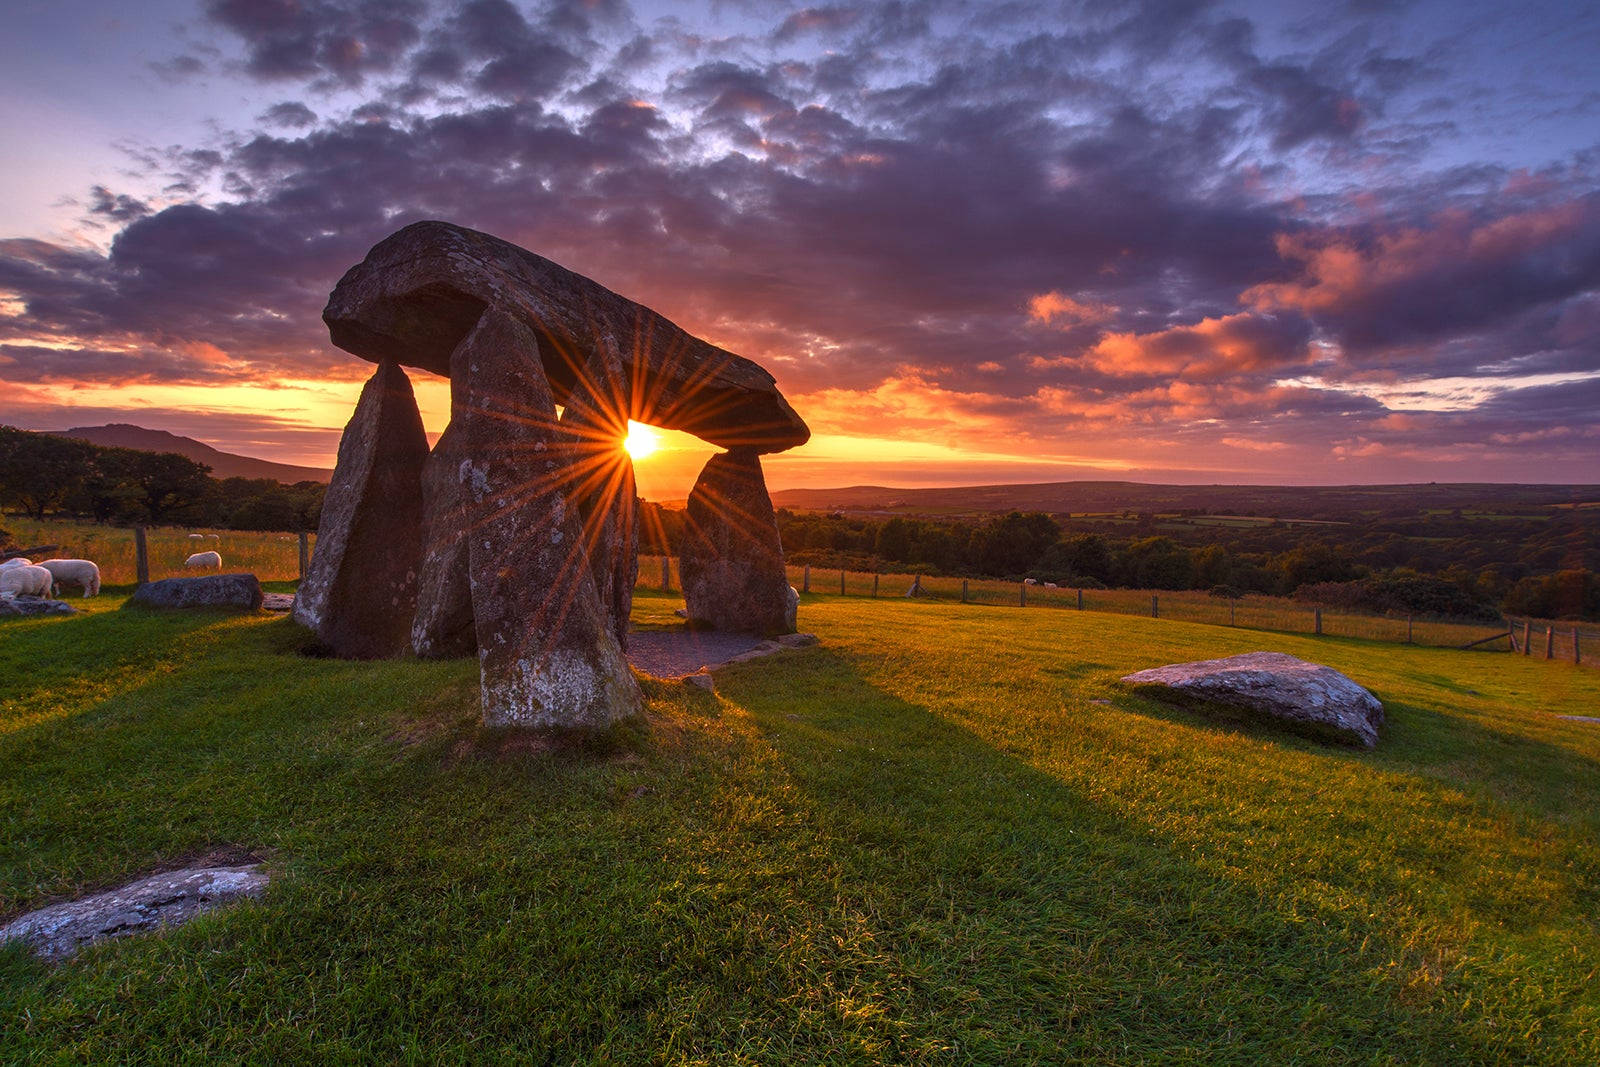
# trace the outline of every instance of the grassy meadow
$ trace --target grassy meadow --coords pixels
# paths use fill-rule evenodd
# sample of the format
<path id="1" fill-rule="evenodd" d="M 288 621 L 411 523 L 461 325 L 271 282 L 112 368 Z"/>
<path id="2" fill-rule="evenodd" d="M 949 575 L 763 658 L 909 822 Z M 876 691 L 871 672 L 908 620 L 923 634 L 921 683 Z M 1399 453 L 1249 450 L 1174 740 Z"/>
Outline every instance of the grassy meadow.
<path id="1" fill-rule="evenodd" d="M 293 581 L 298 579 L 298 546 L 296 534 L 225 530 L 209 528 L 150 527 L 146 539 L 151 580 L 196 573 L 183 567 L 184 560 L 193 553 L 215 549 L 222 556 L 224 572 L 250 571 L 263 581 Z M 17 515 L 3 515 L 0 522 L 20 547 L 57 544 L 56 557 L 91 559 L 100 567 L 103 585 L 131 585 L 137 580 L 133 529 L 80 521 L 53 518 L 40 521 Z"/>
<path id="2" fill-rule="evenodd" d="M 119 612 L 115 596 L 89 601 L 84 616 L 0 624 L 0 914 L 9 915 L 206 855 L 257 855 L 275 875 L 266 897 L 164 934 L 110 942 L 52 969 L 15 947 L 0 953 L 0 1062 L 1045 1063 L 1073 1062 L 1451 1063 L 1600 1061 L 1600 725 L 1557 718 L 1600 713 L 1600 674 L 1518 657 L 1068 611 L 1010 611 L 955 603 L 811 595 L 801 612 L 821 646 L 719 670 L 717 692 L 647 681 L 648 718 L 579 745 L 481 728 L 471 661 L 358 663 L 303 657 L 295 628 L 283 617 Z M 1375 753 L 1333 748 L 1261 727 L 1224 724 L 1126 692 L 1115 679 L 1135 668 L 1255 649 L 1290 652 L 1337 666 L 1380 695 L 1390 719 Z M 641 590 L 636 621 L 668 621 L 677 599 Z"/>

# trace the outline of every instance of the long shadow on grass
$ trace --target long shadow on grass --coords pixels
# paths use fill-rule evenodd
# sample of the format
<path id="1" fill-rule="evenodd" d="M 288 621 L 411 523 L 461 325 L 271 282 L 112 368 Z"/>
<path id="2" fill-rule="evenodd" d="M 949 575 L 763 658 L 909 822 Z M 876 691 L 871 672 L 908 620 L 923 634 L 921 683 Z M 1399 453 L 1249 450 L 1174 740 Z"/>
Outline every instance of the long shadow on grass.
<path id="1" fill-rule="evenodd" d="M 1068 1056 L 1381 1056 L 1423 1061 L 1444 1054 L 1464 1061 L 1506 1054 L 1506 1039 L 1462 1025 L 1455 1013 L 1460 990 L 1408 991 L 1382 974 L 1383 964 L 1410 956 L 1402 934 L 1378 915 L 1348 916 L 1342 931 L 1323 917 L 1281 913 L 1256 890 L 1204 870 L 1178 845 L 925 708 L 885 692 L 867 680 L 847 657 L 815 649 L 780 665 L 752 665 L 719 674 L 721 692 L 752 712 L 809 804 L 808 816 L 832 864 L 845 871 L 854 909 L 872 920 L 874 945 L 887 959 L 871 966 L 855 960 L 863 975 L 884 967 L 904 976 L 908 1025 L 948 1038 L 975 1060 Z"/>

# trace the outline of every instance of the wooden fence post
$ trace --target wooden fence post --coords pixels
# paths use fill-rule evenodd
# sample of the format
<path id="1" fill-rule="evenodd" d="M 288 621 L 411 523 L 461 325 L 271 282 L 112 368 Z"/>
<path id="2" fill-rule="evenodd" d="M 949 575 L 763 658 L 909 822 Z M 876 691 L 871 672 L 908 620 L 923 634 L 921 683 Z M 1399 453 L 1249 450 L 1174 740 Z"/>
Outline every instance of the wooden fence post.
<path id="1" fill-rule="evenodd" d="M 845 569 L 841 568 L 840 575 L 840 595 L 842 596 L 846 595 L 846 573 Z"/>
<path id="2" fill-rule="evenodd" d="M 968 602 L 968 594 L 969 580 L 964 578 L 962 582 L 961 602 L 964 604 Z"/>
<path id="3" fill-rule="evenodd" d="M 1230 617 L 1229 625 L 1231 627 L 1235 625 L 1235 614 L 1236 602 L 1230 599 L 1229 603 Z"/>
<path id="4" fill-rule="evenodd" d="M 1319 636 L 1323 634 L 1322 617 L 1322 610 L 1320 606 L 1314 606 L 1314 634 Z"/>
<path id="5" fill-rule="evenodd" d="M 879 585 L 880 575 L 877 573 L 873 573 L 872 598 L 877 598 L 879 593 Z"/>
<path id="6" fill-rule="evenodd" d="M 1083 591 L 1080 587 L 1076 592 L 1077 606 L 1077 610 L 1082 611 L 1084 608 L 1084 596 Z"/>
<path id="7" fill-rule="evenodd" d="M 664 555 L 661 558 L 661 590 L 664 592 L 670 592 L 671 588 L 671 572 L 670 555 Z"/>
<path id="8" fill-rule="evenodd" d="M 300 580 L 304 580 L 308 571 L 310 556 L 309 535 L 307 531 L 301 530 L 298 534 L 298 567 Z"/>
<path id="9" fill-rule="evenodd" d="M 810 565 L 808 564 L 803 567 L 803 582 L 802 593 L 810 593 Z"/>
<path id="10" fill-rule="evenodd" d="M 1158 594 L 1152 594 L 1151 599 L 1151 618 L 1159 618 L 1159 609 Z"/>
<path id="11" fill-rule="evenodd" d="M 1413 617 L 1408 614 L 1407 619 L 1406 644 L 1410 644 L 1413 643 Z"/>
<path id="12" fill-rule="evenodd" d="M 1026 606 L 1026 594 L 1027 586 L 1025 582 L 1023 583 L 1019 583 L 1019 606 L 1024 607 Z"/>
<path id="13" fill-rule="evenodd" d="M 1573 661 L 1575 665 L 1580 664 L 1581 662 L 1580 640 L 1578 627 L 1572 628 L 1573 654 Z"/>
<path id="14" fill-rule="evenodd" d="M 1523 655 L 1531 655 L 1531 620 L 1525 620 L 1524 627 L 1522 645 L 1523 643 Z"/>
<path id="15" fill-rule="evenodd" d="M 1549 626 L 1546 632 L 1546 645 L 1544 658 L 1550 661 L 1553 657 L 1553 626 Z"/>
<path id="16" fill-rule="evenodd" d="M 148 584 L 149 580 L 149 569 L 146 536 L 146 530 L 144 526 L 136 526 L 134 530 L 136 561 L 136 580 L 138 585 Z"/>

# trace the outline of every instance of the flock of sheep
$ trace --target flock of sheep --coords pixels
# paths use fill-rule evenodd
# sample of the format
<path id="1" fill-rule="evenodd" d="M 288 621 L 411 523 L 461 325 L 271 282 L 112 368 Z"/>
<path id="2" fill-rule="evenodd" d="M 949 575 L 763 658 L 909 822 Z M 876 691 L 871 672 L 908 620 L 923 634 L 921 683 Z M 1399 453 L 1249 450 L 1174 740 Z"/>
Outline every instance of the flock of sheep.
<path id="1" fill-rule="evenodd" d="M 34 564 L 26 558 L 16 557 L 0 562 L 0 598 L 13 599 L 19 596 L 52 597 L 60 586 L 76 586 L 81 588 L 83 597 L 97 596 L 101 582 L 99 567 L 93 561 L 80 559 L 53 559 Z M 185 567 L 193 569 L 221 570 L 222 561 L 218 551 L 209 550 L 191 554 L 185 561 Z"/>

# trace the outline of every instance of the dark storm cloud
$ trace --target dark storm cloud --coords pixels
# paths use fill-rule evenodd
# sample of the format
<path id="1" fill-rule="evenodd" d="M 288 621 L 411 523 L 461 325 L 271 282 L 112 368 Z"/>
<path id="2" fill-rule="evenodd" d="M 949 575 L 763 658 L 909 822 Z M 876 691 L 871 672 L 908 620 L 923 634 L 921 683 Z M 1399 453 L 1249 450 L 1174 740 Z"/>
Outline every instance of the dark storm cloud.
<path id="1" fill-rule="evenodd" d="M 1337 385 L 1382 377 L 1588 371 L 1600 366 L 1600 227 L 1591 160 L 1529 182 L 1487 164 L 1395 179 L 1388 160 L 1413 156 L 1428 133 L 1376 127 L 1386 91 L 1428 76 L 1423 61 L 1373 47 L 1361 33 L 1300 57 L 1266 56 L 1251 25 L 1202 3 L 762 6 L 769 34 L 713 40 L 668 22 L 643 27 L 617 3 L 273 3 L 212 3 L 212 17 L 243 43 L 256 77 L 373 85 L 364 104 L 335 111 L 287 100 L 261 116 L 272 131 L 179 156 L 173 189 L 222 184 L 231 195 L 142 215 L 141 200 L 97 189 L 89 211 L 124 225 L 104 256 L 33 242 L 0 242 L 0 296 L 13 292 L 23 310 L 0 314 L 0 338 L 76 338 L 82 358 L 37 356 L 36 374 L 127 380 L 212 380 L 234 373 L 361 373 L 362 365 L 329 349 L 318 315 L 331 284 L 380 237 L 417 218 L 441 217 L 507 236 L 771 366 L 789 392 L 870 392 L 900 379 L 951 397 L 975 418 L 1008 418 L 1043 435 L 1067 415 L 1098 426 L 1166 424 L 1174 434 L 1215 435 L 1217 418 L 1326 440 L 1336 426 L 1382 429 L 1383 405 Z M 1378 176 L 1354 193 L 1335 180 L 1301 196 L 1294 176 L 1337 174 L 1354 158 Z M 1484 414 L 1503 435 L 1534 413 L 1508 400 Z M 1192 82 L 1150 74 L 1193 68 Z M 212 345 L 234 363 L 193 354 Z M 1302 375 L 1328 388 L 1285 386 Z"/>
<path id="2" fill-rule="evenodd" d="M 367 75 L 388 71 L 422 37 L 419 22 L 427 7 L 419 0 L 207 0 L 204 11 L 210 20 L 233 33 L 246 47 L 245 69 L 250 75 L 266 80 L 325 78 L 336 84 L 359 85 Z"/>
<path id="3" fill-rule="evenodd" d="M 314 125 L 317 121 L 317 114 L 303 103 L 296 101 L 284 101 L 271 107 L 259 117 L 259 121 L 272 126 L 289 129 L 303 129 Z"/>

